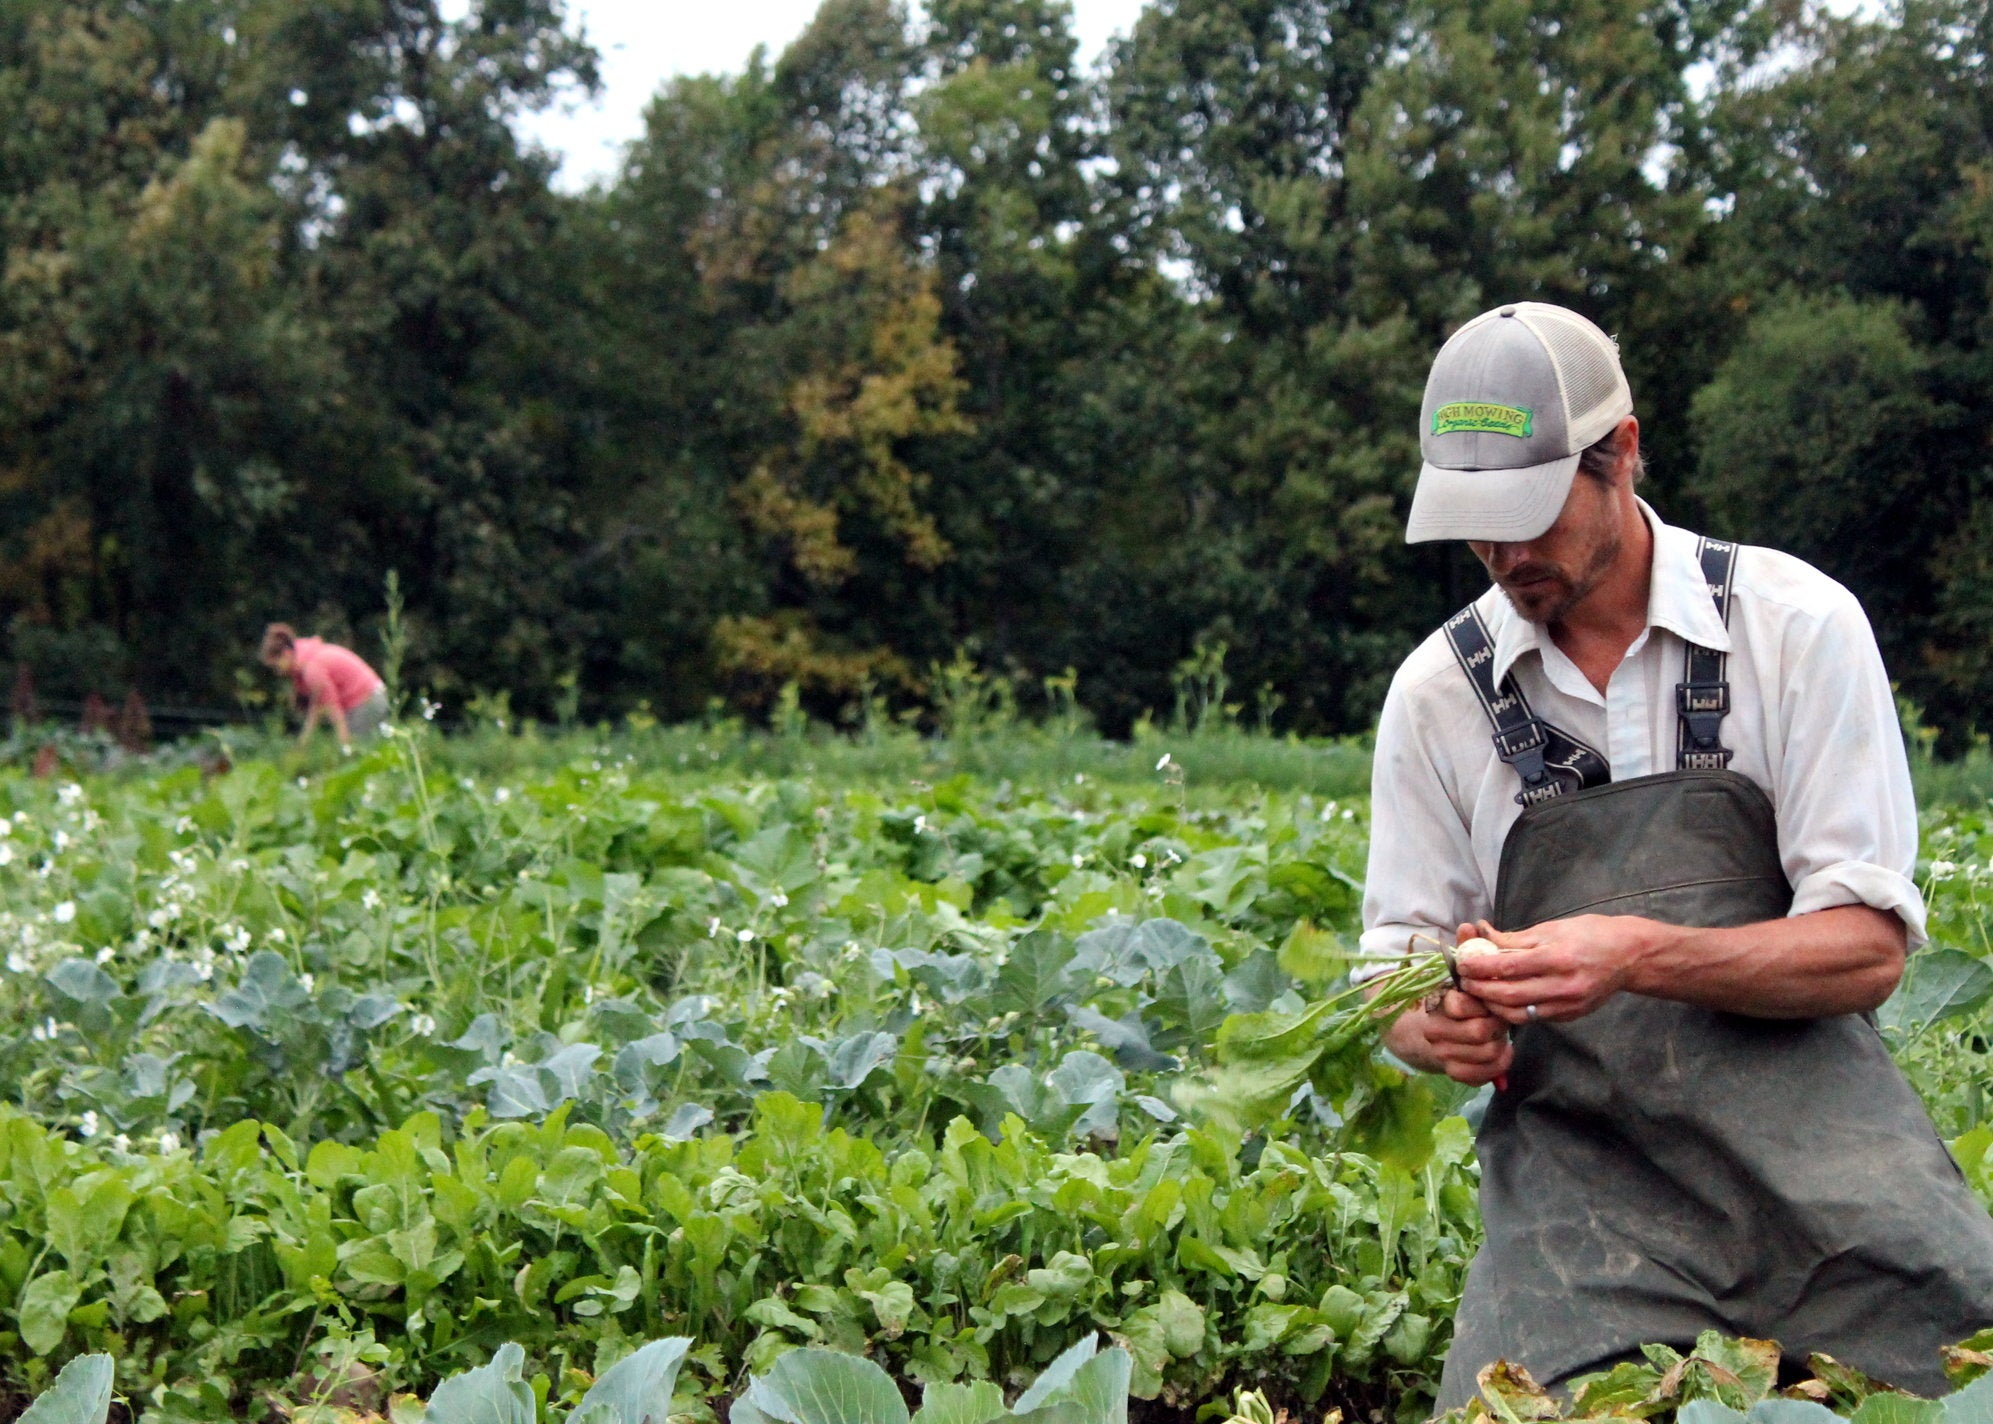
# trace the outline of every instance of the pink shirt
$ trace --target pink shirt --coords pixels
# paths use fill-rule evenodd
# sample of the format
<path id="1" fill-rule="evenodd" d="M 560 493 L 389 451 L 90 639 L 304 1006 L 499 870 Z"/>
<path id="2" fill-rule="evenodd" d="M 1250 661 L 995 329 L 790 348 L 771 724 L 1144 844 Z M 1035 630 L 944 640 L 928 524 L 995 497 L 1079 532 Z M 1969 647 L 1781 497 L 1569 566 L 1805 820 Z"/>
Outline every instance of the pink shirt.
<path id="1" fill-rule="evenodd" d="M 383 688 L 382 679 L 354 652 L 316 637 L 302 637 L 294 641 L 296 667 L 292 676 L 295 688 L 311 704 L 334 704 L 343 712 L 350 712 Z"/>

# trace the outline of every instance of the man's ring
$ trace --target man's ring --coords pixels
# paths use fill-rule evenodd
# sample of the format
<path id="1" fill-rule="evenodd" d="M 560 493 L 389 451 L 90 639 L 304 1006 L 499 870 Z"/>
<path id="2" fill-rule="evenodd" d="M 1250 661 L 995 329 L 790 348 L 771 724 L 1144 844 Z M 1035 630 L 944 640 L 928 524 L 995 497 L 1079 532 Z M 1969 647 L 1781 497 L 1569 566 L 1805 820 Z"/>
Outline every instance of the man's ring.
<path id="1" fill-rule="evenodd" d="M 1527 1020 L 1532 1023 L 1538 1022 L 1539 1017 L 1539 1013 L 1537 1005 L 1533 1004 L 1526 1005 L 1525 1010 Z"/>

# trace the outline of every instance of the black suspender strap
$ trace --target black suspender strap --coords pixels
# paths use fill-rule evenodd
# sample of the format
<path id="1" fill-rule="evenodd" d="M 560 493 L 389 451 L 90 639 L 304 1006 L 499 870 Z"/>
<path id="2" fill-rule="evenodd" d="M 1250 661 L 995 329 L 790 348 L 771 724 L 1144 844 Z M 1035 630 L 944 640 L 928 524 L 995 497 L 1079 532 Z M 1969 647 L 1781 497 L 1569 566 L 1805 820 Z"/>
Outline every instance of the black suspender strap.
<path id="1" fill-rule="evenodd" d="M 1449 619 L 1443 631 L 1494 729 L 1493 742 L 1498 758 L 1516 770 L 1524 785 L 1516 800 L 1524 806 L 1611 781 L 1610 765 L 1598 751 L 1535 715 L 1512 675 L 1497 685 L 1493 676 L 1494 644 L 1476 608 L 1472 604 Z M 1689 642 L 1685 644 L 1683 679 L 1675 689 L 1678 718 L 1678 770 L 1722 770 L 1735 754 L 1721 742 L 1721 726 L 1730 708 L 1726 653 Z M 1719 616 L 1727 628 L 1737 545 L 1704 537 L 1698 544 L 1698 561 Z"/>
<path id="2" fill-rule="evenodd" d="M 1443 628 L 1453 651 L 1494 728 L 1493 742 L 1498 758 L 1516 770 L 1524 785 L 1516 801 L 1524 806 L 1611 781 L 1610 768 L 1601 753 L 1534 715 L 1512 676 L 1497 685 L 1493 677 L 1494 645 L 1477 610 L 1471 605 L 1449 619 Z"/>
<path id="3" fill-rule="evenodd" d="M 1727 654 L 1688 642 L 1685 647 L 1683 680 L 1675 689 L 1678 714 L 1678 770 L 1720 770 L 1726 768 L 1735 753 L 1721 744 L 1721 725 L 1730 708 L 1729 687 L 1726 676 Z M 1698 561 L 1720 618 L 1727 628 L 1736 555 L 1735 543 L 1703 538 L 1698 545 Z"/>

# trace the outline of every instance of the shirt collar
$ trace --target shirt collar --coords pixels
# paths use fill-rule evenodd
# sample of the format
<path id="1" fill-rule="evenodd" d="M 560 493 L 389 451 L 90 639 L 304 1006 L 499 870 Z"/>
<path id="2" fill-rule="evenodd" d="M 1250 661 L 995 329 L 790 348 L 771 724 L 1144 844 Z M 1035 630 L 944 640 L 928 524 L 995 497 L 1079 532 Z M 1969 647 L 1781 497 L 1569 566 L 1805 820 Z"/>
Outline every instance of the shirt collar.
<path id="1" fill-rule="evenodd" d="M 1654 536 L 1647 628 L 1664 628 L 1689 642 L 1720 652 L 1731 652 L 1731 636 L 1718 612 L 1697 556 L 1698 535 L 1665 523 L 1643 499 L 1636 501 Z M 1524 653 L 1541 650 L 1545 633 L 1541 628 L 1518 615 L 1504 593 L 1492 586 L 1479 603 L 1494 640 L 1493 680 L 1499 685 Z"/>

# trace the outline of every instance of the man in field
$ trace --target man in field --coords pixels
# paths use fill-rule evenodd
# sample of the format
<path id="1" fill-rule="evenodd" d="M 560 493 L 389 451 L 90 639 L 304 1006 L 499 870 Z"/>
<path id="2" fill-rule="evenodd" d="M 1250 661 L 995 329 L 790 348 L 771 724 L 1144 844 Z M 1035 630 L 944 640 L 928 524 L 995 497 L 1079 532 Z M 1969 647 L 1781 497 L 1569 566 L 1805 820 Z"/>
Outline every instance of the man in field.
<path id="1" fill-rule="evenodd" d="M 266 667 L 292 681 L 294 701 L 305 713 L 299 741 L 307 743 L 321 721 L 331 725 L 342 746 L 372 736 L 386 720 L 388 704 L 383 681 L 357 653 L 315 637 L 298 637 L 289 625 L 275 622 L 266 628 L 259 656 Z"/>
<path id="2" fill-rule="evenodd" d="M 1853 595 L 1797 558 L 1704 538 L 1666 524 L 1634 491 L 1642 471 L 1632 400 L 1612 340 L 1575 312 L 1524 302 L 1478 316 L 1448 341 L 1431 368 L 1420 422 L 1424 459 L 1407 540 L 1465 539 L 1494 585 L 1417 649 L 1395 676 L 1378 729 L 1364 943 L 1371 952 L 1404 950 L 1412 933 L 1488 934 L 1505 952 L 1462 955 L 1460 990 L 1396 1023 L 1387 1041 L 1404 1061 L 1468 1084 L 1497 1084 L 1478 1140 L 1487 1241 L 1470 1270 L 1439 1404 L 1461 1405 L 1488 1363 L 1503 1357 L 1552 1384 L 1634 1357 L 1643 1341 L 1688 1346 L 1703 1329 L 1781 1341 L 1792 1363 L 1820 1350 L 1911 1390 L 1942 1391 L 1939 1348 L 1993 1322 L 1993 1222 L 1975 1200 L 1866 1016 L 1891 993 L 1925 922 L 1913 871 L 1918 824 L 1891 692 L 1868 622 Z"/>

